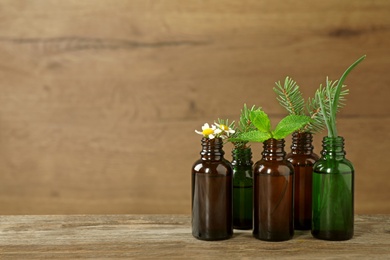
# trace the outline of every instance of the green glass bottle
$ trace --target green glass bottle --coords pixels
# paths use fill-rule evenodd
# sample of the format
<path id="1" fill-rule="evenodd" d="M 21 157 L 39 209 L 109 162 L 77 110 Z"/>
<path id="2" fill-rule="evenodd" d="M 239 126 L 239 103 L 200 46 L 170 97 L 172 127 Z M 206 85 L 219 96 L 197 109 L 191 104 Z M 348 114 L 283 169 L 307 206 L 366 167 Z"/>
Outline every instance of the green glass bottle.
<path id="1" fill-rule="evenodd" d="M 233 228 L 245 230 L 252 229 L 253 201 L 253 183 L 252 172 L 253 174 L 252 165 L 253 165 L 251 147 L 245 147 L 243 148 L 236 148 L 232 150 L 232 154 L 233 178 Z"/>
<path id="2" fill-rule="evenodd" d="M 232 217 L 233 213 L 232 206 L 233 172 L 232 167 L 230 162 L 224 158 L 223 143 L 222 138 L 217 138 L 213 139 L 203 138 L 202 143 L 201 158 L 195 162 L 192 168 L 192 235 L 196 238 L 202 240 L 221 240 L 230 238 L 233 233 L 233 228 Z"/>
<path id="3" fill-rule="evenodd" d="M 345 158 L 344 141 L 344 137 L 324 137 L 322 143 L 323 149 L 321 152 L 322 157 L 316 162 L 313 168 L 312 218 L 312 235 L 316 238 L 326 240 L 338 241 L 352 239 L 354 230 L 354 169 L 352 163 Z"/>

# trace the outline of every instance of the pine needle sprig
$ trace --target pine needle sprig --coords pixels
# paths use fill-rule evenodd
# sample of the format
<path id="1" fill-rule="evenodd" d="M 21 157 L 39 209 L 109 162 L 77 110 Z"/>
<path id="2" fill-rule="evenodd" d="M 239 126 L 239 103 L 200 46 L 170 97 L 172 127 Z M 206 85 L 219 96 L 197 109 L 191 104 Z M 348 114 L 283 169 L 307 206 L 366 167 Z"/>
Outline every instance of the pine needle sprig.
<path id="1" fill-rule="evenodd" d="M 275 83 L 277 87 L 272 88 L 278 96 L 277 99 L 282 107 L 283 107 L 292 115 L 304 115 L 304 110 L 305 102 L 301 92 L 300 93 L 299 87 L 294 80 L 293 81 L 290 77 L 286 77 L 283 86 L 281 85 L 280 81 Z"/>
<path id="2" fill-rule="evenodd" d="M 336 113 L 345 106 L 346 96 L 349 92 L 345 85 L 340 85 L 338 81 L 330 81 L 327 77 L 325 88 L 321 84 L 315 94 L 314 98 L 309 98 L 305 104 L 304 98 L 303 98 L 298 86 L 295 81 L 288 77 L 286 77 L 283 87 L 280 82 L 281 81 L 275 83 L 278 88 L 274 87 L 274 91 L 278 95 L 277 99 L 282 107 L 283 107 L 288 111 L 290 115 L 308 115 L 312 121 L 297 131 L 300 132 L 308 132 L 314 134 L 323 131 L 327 127 L 335 124 L 335 120 L 331 118 L 335 118 L 332 114 Z M 333 99 L 337 96 L 338 100 L 336 106 Z M 324 121 L 326 116 L 330 120 L 328 124 Z M 321 107 L 320 103 L 321 99 L 323 102 L 323 107 Z M 324 117 L 323 111 L 327 111 L 325 115 Z"/>
<path id="3" fill-rule="evenodd" d="M 307 109 L 309 115 L 312 120 L 312 122 L 306 125 L 300 132 L 308 132 L 313 134 L 316 133 L 323 131 L 325 127 L 324 122 L 323 115 L 322 117 L 320 105 L 317 98 L 309 98 L 306 104 L 306 111 Z"/>
<path id="4" fill-rule="evenodd" d="M 309 98 L 306 104 L 306 109 L 308 112 L 308 114 L 313 121 L 300 130 L 304 132 L 316 133 L 324 130 L 326 125 L 320 104 L 320 100 L 323 100 L 323 103 L 325 111 L 330 111 L 330 107 L 331 99 L 336 93 L 336 87 L 339 81 L 330 81 L 327 77 L 326 81 L 326 85 L 324 88 L 321 83 L 319 88 L 316 92 L 314 98 Z M 343 85 L 340 93 L 339 102 L 337 107 L 337 111 L 338 111 L 345 106 L 345 102 L 346 100 L 345 96 L 349 94 L 349 89 L 346 88 L 346 85 Z M 326 116 L 330 116 L 329 114 Z"/>

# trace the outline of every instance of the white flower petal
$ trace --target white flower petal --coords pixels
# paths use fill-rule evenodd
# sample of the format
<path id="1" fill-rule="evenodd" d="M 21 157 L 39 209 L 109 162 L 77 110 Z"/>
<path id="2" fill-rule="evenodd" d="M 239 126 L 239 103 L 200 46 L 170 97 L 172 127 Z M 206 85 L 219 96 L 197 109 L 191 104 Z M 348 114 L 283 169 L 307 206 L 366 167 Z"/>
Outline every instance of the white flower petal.
<path id="1" fill-rule="evenodd" d="M 200 131 L 196 130 L 195 130 L 196 133 L 202 135 L 204 134 Z"/>
<path id="2" fill-rule="evenodd" d="M 209 124 L 207 123 L 206 123 L 202 126 L 202 130 L 204 130 L 210 128 Z"/>
<path id="3" fill-rule="evenodd" d="M 207 137 L 210 139 L 214 139 L 216 137 L 212 134 L 211 134 Z"/>

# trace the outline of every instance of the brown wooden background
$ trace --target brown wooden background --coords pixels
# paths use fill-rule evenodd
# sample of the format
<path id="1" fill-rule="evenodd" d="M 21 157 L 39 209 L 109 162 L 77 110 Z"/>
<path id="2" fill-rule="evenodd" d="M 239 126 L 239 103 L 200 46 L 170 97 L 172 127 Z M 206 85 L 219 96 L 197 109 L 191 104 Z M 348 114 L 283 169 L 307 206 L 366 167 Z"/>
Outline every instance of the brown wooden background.
<path id="1" fill-rule="evenodd" d="M 390 4 L 389 0 L 300 1 L 244 0 L 238 1 L 122 0 L 38 0 L 34 1 L 0 0 L 0 214 L 135 213 L 190 213 L 190 170 L 200 151 L 200 137 L 193 132 L 205 122 L 211 123 L 218 117 L 236 119 L 243 104 L 262 106 L 275 122 L 286 114 L 277 104 L 272 88 L 275 82 L 289 75 L 299 83 L 307 98 L 326 78 L 336 79 L 355 60 L 366 53 L 367 59 L 352 72 L 346 82 L 351 90 L 347 105 L 338 118 L 340 135 L 346 138 L 347 157 L 354 163 L 356 170 L 356 213 L 390 213 L 389 148 L 390 110 Z M 255 162 L 260 158 L 261 144 L 253 144 Z M 320 151 L 320 142 L 325 132 L 315 136 L 316 153 Z M 224 148 L 229 159 L 231 146 Z"/>

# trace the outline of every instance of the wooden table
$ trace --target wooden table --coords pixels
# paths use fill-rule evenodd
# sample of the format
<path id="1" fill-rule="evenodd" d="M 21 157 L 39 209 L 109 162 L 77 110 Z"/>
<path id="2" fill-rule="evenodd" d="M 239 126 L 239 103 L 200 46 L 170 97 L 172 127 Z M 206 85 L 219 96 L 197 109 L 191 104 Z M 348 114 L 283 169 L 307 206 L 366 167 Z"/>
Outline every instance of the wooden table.
<path id="1" fill-rule="evenodd" d="M 326 258 L 373 259 L 390 259 L 390 215 L 360 215 L 355 217 L 355 235 L 352 240 L 341 242 L 333 242 L 317 240 L 311 237 L 310 232 L 306 231 L 296 231 L 294 239 L 286 242 L 264 242 L 253 238 L 250 231 L 235 231 L 233 238 L 223 241 L 208 242 L 197 240 L 191 236 L 190 216 L 176 215 L 74 215 L 31 216 L 0 216 L 0 259 L 33 259 L 56 258 L 69 259 L 80 258 L 101 259 L 124 258 L 145 258 L 149 259 L 162 258 L 211 258 L 216 259 L 231 258 L 236 259 L 249 258 L 278 258 L 288 257 L 292 259 L 322 259 Z"/>

